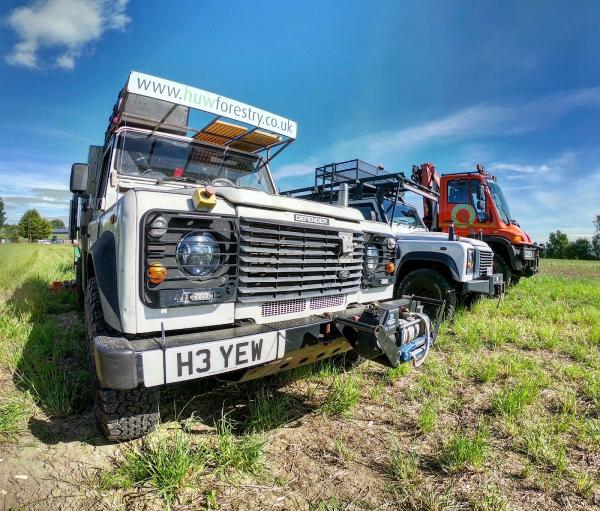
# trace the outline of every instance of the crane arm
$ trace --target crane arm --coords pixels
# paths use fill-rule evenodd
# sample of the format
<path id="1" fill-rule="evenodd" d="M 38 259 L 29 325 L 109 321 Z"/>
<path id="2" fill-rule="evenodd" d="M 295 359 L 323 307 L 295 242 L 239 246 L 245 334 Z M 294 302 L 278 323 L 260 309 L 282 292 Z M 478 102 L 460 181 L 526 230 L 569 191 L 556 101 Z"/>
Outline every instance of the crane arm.
<path id="1" fill-rule="evenodd" d="M 435 196 L 439 198 L 440 186 L 440 176 L 434 164 L 426 162 L 419 166 L 413 165 L 411 179 L 421 185 L 434 192 Z M 430 230 L 437 230 L 438 226 L 438 212 L 439 200 L 431 197 L 423 196 L 423 220 L 426 226 Z"/>

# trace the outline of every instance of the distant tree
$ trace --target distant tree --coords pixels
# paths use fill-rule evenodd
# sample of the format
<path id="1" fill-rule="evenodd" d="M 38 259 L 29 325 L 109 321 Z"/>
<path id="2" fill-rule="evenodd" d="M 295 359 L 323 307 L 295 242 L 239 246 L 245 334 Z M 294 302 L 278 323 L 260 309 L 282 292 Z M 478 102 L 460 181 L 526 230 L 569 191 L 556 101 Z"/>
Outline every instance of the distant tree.
<path id="1" fill-rule="evenodd" d="M 568 259 L 572 259 L 587 260 L 593 258 L 592 247 L 590 240 L 583 238 L 579 238 L 569 244 L 565 251 L 565 254 Z"/>
<path id="2" fill-rule="evenodd" d="M 56 229 L 64 229 L 66 228 L 63 220 L 61 219 L 54 219 L 50 220 L 50 222 L 51 225 L 53 230 Z"/>
<path id="3" fill-rule="evenodd" d="M 18 242 L 19 240 L 18 229 L 17 225 L 5 224 L 0 230 L 0 237 L 9 239 L 13 242 Z"/>
<path id="4" fill-rule="evenodd" d="M 592 253 L 594 258 L 600 260 L 600 232 L 598 232 L 592 239 L 591 243 Z"/>
<path id="5" fill-rule="evenodd" d="M 599 215 L 598 213 L 593 221 L 595 229 L 596 234 L 600 234 L 600 212 Z"/>
<path id="6" fill-rule="evenodd" d="M 43 239 L 48 237 L 52 230 L 50 222 L 46 219 L 41 217 L 37 210 L 32 209 L 25 212 L 18 223 L 18 234 L 22 237 L 28 239 L 29 241 Z"/>
<path id="7" fill-rule="evenodd" d="M 562 259 L 566 257 L 565 251 L 569 245 L 569 241 L 567 235 L 559 230 L 555 232 L 550 233 L 548 244 L 547 242 L 545 253 L 546 257 L 553 258 Z"/>
<path id="8" fill-rule="evenodd" d="M 1 197 L 0 198 L 0 229 L 5 225 L 6 217 L 4 203 Z"/>

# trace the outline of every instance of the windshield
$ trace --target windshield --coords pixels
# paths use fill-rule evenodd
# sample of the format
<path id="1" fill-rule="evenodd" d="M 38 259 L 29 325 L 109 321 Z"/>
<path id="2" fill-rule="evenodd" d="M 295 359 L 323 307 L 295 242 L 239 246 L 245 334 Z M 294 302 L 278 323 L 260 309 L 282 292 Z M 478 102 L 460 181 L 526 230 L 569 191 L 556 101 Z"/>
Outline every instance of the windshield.
<path id="1" fill-rule="evenodd" d="M 493 181 L 487 179 L 487 184 L 489 188 L 490 192 L 503 221 L 508 224 L 512 223 L 510 213 L 507 202 L 504 196 L 500 187 Z"/>
<path id="2" fill-rule="evenodd" d="M 393 201 L 388 200 L 384 200 L 383 205 L 388 221 L 391 217 L 393 210 L 393 223 L 398 224 L 406 225 L 417 228 L 425 228 L 425 227 L 417 211 L 414 207 L 398 202 L 396 204 L 395 210 Z"/>
<path id="3" fill-rule="evenodd" d="M 256 156 L 243 154 L 190 141 L 182 141 L 154 135 L 126 131 L 120 134 L 117 143 L 116 168 L 120 174 L 153 178 L 159 181 L 176 181 L 205 184 L 213 184 L 217 186 L 235 186 L 243 188 L 250 188 L 273 194 L 274 190 L 266 169 L 262 164 L 262 159 Z"/>

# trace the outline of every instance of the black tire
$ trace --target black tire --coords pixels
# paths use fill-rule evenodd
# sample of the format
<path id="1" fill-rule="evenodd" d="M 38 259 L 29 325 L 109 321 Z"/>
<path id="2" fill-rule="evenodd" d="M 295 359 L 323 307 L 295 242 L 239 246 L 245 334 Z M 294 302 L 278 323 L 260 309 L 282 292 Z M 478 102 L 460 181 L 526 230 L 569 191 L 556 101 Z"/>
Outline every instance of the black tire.
<path id="1" fill-rule="evenodd" d="M 159 422 L 159 390 L 142 387 L 128 391 L 103 388 L 98 379 L 92 345 L 93 338 L 98 335 L 107 335 L 109 329 L 103 317 L 99 293 L 95 278 L 91 278 L 86 287 L 84 304 L 87 342 L 95 411 L 95 415 L 101 429 L 106 438 L 111 441 L 124 441 L 141 437 L 153 430 Z"/>
<path id="2" fill-rule="evenodd" d="M 512 270 L 510 266 L 506 260 L 503 256 L 498 254 L 494 254 L 493 264 L 494 272 L 498 273 L 502 273 L 504 282 L 507 287 L 514 284 L 519 281 L 514 281 L 512 274 Z"/>
<path id="3" fill-rule="evenodd" d="M 453 283 L 443 275 L 437 271 L 424 268 L 415 270 L 407 274 L 401 281 L 397 289 L 397 297 L 399 298 L 403 295 L 413 295 L 420 296 L 442 300 L 446 302 L 443 319 L 450 319 L 454 314 L 457 303 L 457 293 Z M 439 310 L 437 306 L 423 304 L 424 311 L 430 318 L 433 324 L 435 321 Z"/>

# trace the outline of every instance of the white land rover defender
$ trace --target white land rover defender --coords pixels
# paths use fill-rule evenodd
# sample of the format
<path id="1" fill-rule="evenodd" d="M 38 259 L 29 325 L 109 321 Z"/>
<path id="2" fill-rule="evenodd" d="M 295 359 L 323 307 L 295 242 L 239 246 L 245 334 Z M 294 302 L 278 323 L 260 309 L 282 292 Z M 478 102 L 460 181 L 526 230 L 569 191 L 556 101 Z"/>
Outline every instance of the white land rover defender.
<path id="1" fill-rule="evenodd" d="M 398 243 L 399 262 L 397 272 L 397 296 L 412 295 L 434 298 L 445 302 L 445 318 L 451 317 L 460 298 L 479 295 L 498 296 L 504 292 L 502 273 L 493 274 L 493 251 L 486 242 L 473 238 L 461 237 L 428 231 L 415 207 L 404 201 L 405 192 L 409 192 L 430 197 L 433 192 L 405 178 L 403 173 L 388 173 L 382 168 L 357 159 L 324 165 L 315 169 L 315 186 L 285 191 L 285 195 L 327 203 L 338 200 L 343 195 L 343 203 L 359 210 L 365 219 L 386 223 L 390 225 Z M 431 313 L 432 309 L 426 306 L 425 310 Z"/>
<path id="2" fill-rule="evenodd" d="M 296 137 L 296 123 L 225 97 L 133 71 L 111 115 L 104 146 L 90 146 L 88 164 L 73 164 L 71 179 L 71 231 L 79 239 L 80 255 L 76 262 L 78 288 L 83 298 L 95 400 L 96 415 L 104 433 L 111 441 L 139 437 L 153 428 L 158 419 L 158 391 L 162 385 L 216 375 L 228 381 L 249 380 L 350 351 L 393 367 L 403 362 L 422 363 L 434 338 L 418 299 L 393 300 L 397 254 L 396 240 L 389 225 L 365 220 L 357 209 L 320 204 L 277 195 L 267 163 Z M 189 128 L 190 113 L 212 117 L 199 129 Z"/>

